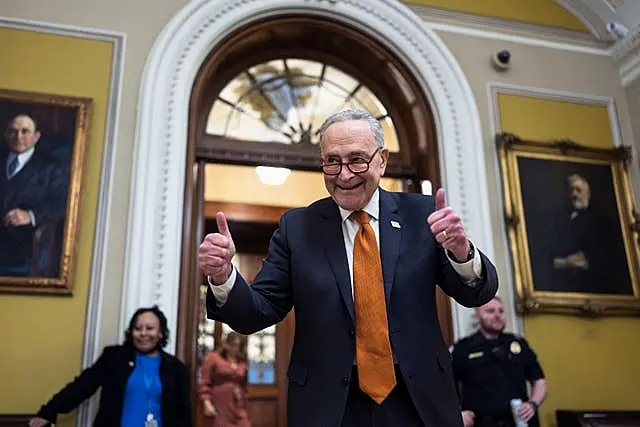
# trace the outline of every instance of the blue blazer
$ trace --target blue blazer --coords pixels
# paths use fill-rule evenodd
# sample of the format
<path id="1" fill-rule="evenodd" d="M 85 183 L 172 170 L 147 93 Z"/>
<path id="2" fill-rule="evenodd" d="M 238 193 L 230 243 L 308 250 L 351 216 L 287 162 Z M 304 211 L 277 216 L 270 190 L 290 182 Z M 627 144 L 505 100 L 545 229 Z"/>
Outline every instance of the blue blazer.
<path id="1" fill-rule="evenodd" d="M 288 372 L 288 427 L 339 427 L 342 421 L 355 354 L 355 322 L 351 283 L 338 206 L 331 198 L 325 198 L 305 208 L 293 209 L 282 216 L 279 227 L 272 237 L 267 258 L 250 288 L 239 274 L 226 303 L 218 308 L 210 288 L 207 298 L 208 317 L 224 322 L 240 333 L 250 334 L 281 321 L 291 309 L 295 307 L 295 335 Z M 498 285 L 496 269 L 482 253 L 483 277 L 474 287 L 465 285 L 454 270 L 431 232 L 425 218 L 436 209 L 434 197 L 404 193 L 390 193 L 380 189 L 380 247 L 391 344 L 394 354 L 416 407 L 425 425 L 442 427 L 462 426 L 459 404 L 452 375 L 450 355 L 442 336 L 437 317 L 435 288 L 436 284 L 462 305 L 469 307 L 483 305 L 495 295 Z M 399 223 L 401 228 L 392 227 L 391 220 Z"/>

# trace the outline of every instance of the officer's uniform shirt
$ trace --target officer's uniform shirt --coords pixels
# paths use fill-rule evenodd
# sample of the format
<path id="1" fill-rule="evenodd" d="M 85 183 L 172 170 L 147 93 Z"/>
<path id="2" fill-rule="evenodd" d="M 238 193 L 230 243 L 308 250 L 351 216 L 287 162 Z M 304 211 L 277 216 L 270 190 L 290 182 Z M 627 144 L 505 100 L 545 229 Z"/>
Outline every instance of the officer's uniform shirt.
<path id="1" fill-rule="evenodd" d="M 524 338 L 518 337 L 512 334 L 502 333 L 497 339 L 489 340 L 478 332 L 459 341 L 452 350 L 453 373 L 460 395 L 462 410 L 470 410 L 477 414 L 511 414 L 510 399 L 519 398 L 525 403 L 528 399 L 526 381 L 532 382 L 545 377 L 538 362 L 537 357 Z"/>

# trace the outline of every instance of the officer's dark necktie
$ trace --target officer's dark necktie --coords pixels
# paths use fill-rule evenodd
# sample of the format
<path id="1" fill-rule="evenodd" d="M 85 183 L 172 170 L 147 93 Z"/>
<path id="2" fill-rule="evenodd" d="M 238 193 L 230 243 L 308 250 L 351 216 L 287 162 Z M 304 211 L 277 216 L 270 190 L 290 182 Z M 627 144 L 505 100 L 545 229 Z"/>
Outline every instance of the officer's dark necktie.
<path id="1" fill-rule="evenodd" d="M 19 163 L 18 158 L 17 156 L 14 156 L 12 160 L 9 163 L 7 167 L 7 178 L 12 178 L 17 168 Z"/>

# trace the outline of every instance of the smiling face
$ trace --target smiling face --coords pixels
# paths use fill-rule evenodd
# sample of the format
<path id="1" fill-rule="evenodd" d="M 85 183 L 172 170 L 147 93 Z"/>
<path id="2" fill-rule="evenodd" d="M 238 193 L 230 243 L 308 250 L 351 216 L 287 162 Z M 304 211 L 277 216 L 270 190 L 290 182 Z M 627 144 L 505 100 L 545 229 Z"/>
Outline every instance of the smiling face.
<path id="1" fill-rule="evenodd" d="M 153 312 L 142 312 L 137 318 L 131 332 L 133 344 L 137 351 L 143 354 L 152 354 L 156 352 L 158 348 L 158 344 L 162 336 L 159 319 Z"/>
<path id="2" fill-rule="evenodd" d="M 325 164 L 336 163 L 343 163 L 340 175 L 330 175 L 324 174 L 325 185 L 330 195 L 339 206 L 350 211 L 359 210 L 365 207 L 378 187 L 381 178 L 384 174 L 388 159 L 388 150 L 384 149 L 378 150 L 373 132 L 369 123 L 365 120 L 347 120 L 332 124 L 326 131 L 321 141 L 322 159 Z M 350 162 L 366 162 L 370 160 L 368 171 L 354 175 L 344 163 Z"/>

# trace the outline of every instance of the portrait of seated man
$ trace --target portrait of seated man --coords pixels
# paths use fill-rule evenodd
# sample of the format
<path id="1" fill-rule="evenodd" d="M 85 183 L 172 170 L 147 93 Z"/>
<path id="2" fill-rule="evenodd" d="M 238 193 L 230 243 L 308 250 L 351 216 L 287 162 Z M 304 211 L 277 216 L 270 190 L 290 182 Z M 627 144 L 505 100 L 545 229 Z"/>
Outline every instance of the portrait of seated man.
<path id="1" fill-rule="evenodd" d="M 562 289 L 571 292 L 606 293 L 622 293 L 623 288 L 622 277 L 609 285 L 611 279 L 617 276 L 613 270 L 617 268 L 620 272 L 628 271 L 622 242 L 616 242 L 615 225 L 609 218 L 593 210 L 591 203 L 591 191 L 589 183 L 585 178 L 578 174 L 572 174 L 567 179 L 568 194 L 571 210 L 558 219 L 554 235 L 555 237 L 551 250 L 554 282 L 562 284 Z"/>
<path id="2" fill-rule="evenodd" d="M 2 220 L 0 227 L 0 276 L 20 277 L 43 273 L 41 266 L 52 259 L 59 257 L 69 184 L 69 167 L 38 149 L 38 145 L 41 135 L 36 121 L 29 114 L 18 114 L 9 121 L 4 132 L 4 145 L 0 151 L 0 164 L 2 168 L 0 175 L 0 216 Z M 46 229 L 46 234 L 52 233 L 58 251 L 52 251 L 44 247 L 34 256 L 34 237 L 38 231 L 42 238 Z M 58 266 L 46 274 L 51 277 L 57 276 Z"/>
<path id="3" fill-rule="evenodd" d="M 532 270 L 535 290 L 544 291 L 627 295 L 633 292 L 624 245 L 609 168 L 601 165 L 583 164 L 581 173 L 565 173 L 564 196 L 560 206 L 554 202 L 555 197 L 551 197 L 543 202 L 549 210 L 547 215 L 536 215 L 531 208 L 527 221 L 527 231 L 531 252 Z M 526 194 L 522 195 L 526 206 Z M 592 190 L 597 183 L 597 191 Z M 605 190 L 611 187 L 611 193 Z M 538 200 L 544 200 L 541 195 Z"/>

